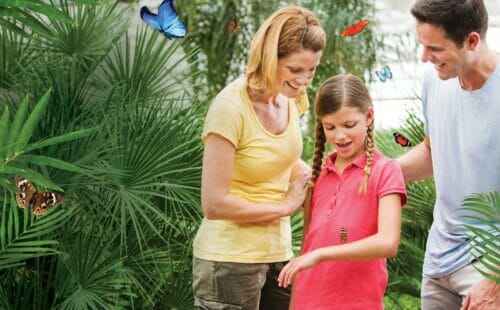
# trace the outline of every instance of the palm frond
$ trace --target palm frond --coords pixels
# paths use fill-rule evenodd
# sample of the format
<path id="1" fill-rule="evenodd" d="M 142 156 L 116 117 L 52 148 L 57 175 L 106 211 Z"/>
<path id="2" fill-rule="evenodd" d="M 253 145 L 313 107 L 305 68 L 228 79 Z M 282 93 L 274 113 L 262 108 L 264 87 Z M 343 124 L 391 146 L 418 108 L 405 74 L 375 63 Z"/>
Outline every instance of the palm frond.
<path id="1" fill-rule="evenodd" d="M 109 181 L 107 198 L 108 206 L 117 219 L 121 222 L 122 237 L 127 234 L 126 225 L 122 221 L 130 222 L 133 227 L 138 241 L 145 240 L 142 225 L 146 225 L 155 232 L 159 238 L 163 239 L 157 221 L 168 225 L 176 231 L 178 223 L 172 218 L 165 216 L 157 206 L 153 205 L 154 197 L 164 199 L 167 209 L 182 208 L 181 213 L 186 215 L 191 214 L 199 220 L 199 210 L 194 208 L 199 207 L 199 199 L 198 192 L 200 180 L 201 153 L 201 145 L 198 134 L 199 122 L 198 118 L 199 113 L 197 107 L 183 107 L 166 98 L 148 105 L 145 109 L 141 107 L 131 108 L 120 106 L 122 102 L 117 102 L 117 114 L 107 116 L 108 143 L 112 146 L 112 157 L 116 159 L 110 165 L 115 169 L 125 173 Z"/>
<path id="2" fill-rule="evenodd" d="M 90 135 L 94 130 L 83 130 L 69 133 L 30 145 L 29 143 L 36 128 L 39 124 L 49 101 L 50 88 L 34 107 L 30 114 L 26 117 L 28 106 L 28 95 L 24 98 L 15 114 L 11 127 L 8 123 L 9 110 L 7 105 L 0 119 L 0 127 L 4 129 L 0 137 L 0 180 L 5 180 L 16 174 L 22 175 L 34 182 L 61 191 L 62 189 L 46 177 L 29 168 L 28 164 L 38 166 L 51 166 L 62 170 L 83 172 L 83 169 L 75 165 L 56 158 L 46 156 L 26 154 L 26 150 L 32 150 L 47 146 L 80 138 Z"/>
<path id="3" fill-rule="evenodd" d="M 157 32 L 151 32 L 145 25 L 137 29 L 135 40 L 132 41 L 130 33 L 126 35 L 123 42 L 118 42 L 105 60 L 97 74 L 98 83 L 105 88 L 109 88 L 119 85 L 126 95 L 123 99 L 127 102 L 138 100 L 142 102 L 150 102 L 163 97 L 168 93 L 179 92 L 181 83 L 185 78 L 183 68 L 187 67 L 187 62 L 195 61 L 196 52 L 192 52 L 179 56 L 181 45 L 177 42 L 168 41 Z"/>
<path id="4" fill-rule="evenodd" d="M 476 257 L 484 268 L 484 270 L 480 268 L 476 268 L 482 275 L 496 283 L 500 283 L 500 192 L 495 191 L 491 192 L 473 194 L 465 198 L 460 209 L 465 212 L 463 218 L 468 219 L 472 223 L 460 225 L 468 230 L 467 236 L 469 240 L 469 253 Z M 480 225 L 473 225 L 478 222 Z"/>
<path id="5" fill-rule="evenodd" d="M 38 218 L 26 209 L 23 213 L 16 205 L 13 201 L 9 204 L 4 198 L 0 222 L 0 270 L 22 265 L 26 260 L 42 256 L 57 254 L 56 246 L 59 245 L 57 241 L 49 239 L 41 239 L 62 226 L 72 215 L 72 211 L 60 210 L 52 210 L 47 214 Z"/>
<path id="6" fill-rule="evenodd" d="M 58 277 L 55 284 L 58 294 L 57 307 L 61 309 L 85 309 L 90 308 L 97 309 L 121 308 L 119 304 L 126 304 L 130 294 L 128 287 L 129 280 L 127 279 L 128 271 L 123 265 L 123 259 L 119 254 L 119 249 L 114 246 L 117 235 L 112 226 L 102 223 L 94 235 L 88 234 L 81 230 L 77 231 L 75 236 L 67 236 L 62 244 L 60 259 L 61 263 L 58 270 Z"/>

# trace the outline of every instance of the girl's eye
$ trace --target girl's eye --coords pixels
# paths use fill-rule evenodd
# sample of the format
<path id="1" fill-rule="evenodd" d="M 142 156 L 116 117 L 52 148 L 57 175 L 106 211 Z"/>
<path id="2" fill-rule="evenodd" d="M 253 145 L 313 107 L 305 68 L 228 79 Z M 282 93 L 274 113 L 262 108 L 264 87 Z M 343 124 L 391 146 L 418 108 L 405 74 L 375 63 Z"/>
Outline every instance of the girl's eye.
<path id="1" fill-rule="evenodd" d="M 329 131 L 334 129 L 334 127 L 330 126 L 326 126 L 324 127 L 326 130 L 330 130 Z"/>
<path id="2" fill-rule="evenodd" d="M 296 69 L 290 68 L 290 72 L 293 73 L 300 73 L 301 71 L 301 69 Z"/>
<path id="3" fill-rule="evenodd" d="M 356 126 L 356 123 L 352 124 L 346 124 L 345 127 L 348 128 L 352 128 Z"/>

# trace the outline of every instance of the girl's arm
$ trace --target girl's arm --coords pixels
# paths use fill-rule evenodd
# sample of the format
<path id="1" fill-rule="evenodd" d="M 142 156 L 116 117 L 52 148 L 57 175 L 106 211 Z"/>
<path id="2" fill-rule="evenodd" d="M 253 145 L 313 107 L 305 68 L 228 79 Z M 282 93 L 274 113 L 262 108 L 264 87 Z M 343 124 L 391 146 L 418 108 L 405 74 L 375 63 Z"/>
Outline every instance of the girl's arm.
<path id="1" fill-rule="evenodd" d="M 202 207 L 206 218 L 214 220 L 228 220 L 238 222 L 259 222 L 268 221 L 293 214 L 302 204 L 305 198 L 310 173 L 304 173 L 299 176 L 296 181 L 291 184 L 283 200 L 278 203 L 254 203 L 239 197 L 228 194 L 233 174 L 235 151 L 234 145 L 228 140 L 217 134 L 209 134 L 206 140 L 203 160 L 201 194 Z"/>
<path id="2" fill-rule="evenodd" d="M 378 226 L 378 232 L 366 238 L 350 243 L 321 248 L 312 251 L 308 253 L 293 259 L 283 268 L 278 278 L 279 285 L 286 287 L 291 284 L 296 274 L 300 271 L 314 266 L 324 261 L 337 261 L 366 260 L 380 258 L 392 257 L 396 255 L 398 249 L 400 237 L 402 212 L 400 195 L 396 194 L 390 194 L 379 199 Z"/>

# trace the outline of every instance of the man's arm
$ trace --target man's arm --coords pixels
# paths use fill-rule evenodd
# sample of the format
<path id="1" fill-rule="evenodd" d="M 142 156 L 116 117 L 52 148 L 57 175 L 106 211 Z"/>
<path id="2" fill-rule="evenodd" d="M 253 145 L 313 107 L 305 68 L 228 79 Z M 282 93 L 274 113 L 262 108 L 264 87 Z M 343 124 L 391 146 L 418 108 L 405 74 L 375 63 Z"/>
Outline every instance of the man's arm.
<path id="1" fill-rule="evenodd" d="M 430 140 L 428 136 L 426 136 L 423 142 L 414 147 L 413 149 L 402 156 L 396 159 L 401 167 L 404 177 L 405 181 L 415 181 L 423 179 L 432 177 L 433 173 L 431 151 Z"/>

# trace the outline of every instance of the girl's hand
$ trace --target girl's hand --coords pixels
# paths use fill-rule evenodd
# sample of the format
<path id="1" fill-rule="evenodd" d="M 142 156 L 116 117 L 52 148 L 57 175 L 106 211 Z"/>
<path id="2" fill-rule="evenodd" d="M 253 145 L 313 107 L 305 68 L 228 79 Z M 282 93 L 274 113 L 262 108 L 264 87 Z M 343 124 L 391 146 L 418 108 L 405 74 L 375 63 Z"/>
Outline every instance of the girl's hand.
<path id="1" fill-rule="evenodd" d="M 295 277 L 298 272 L 305 269 L 310 268 L 316 265 L 320 262 L 319 256 L 317 251 L 313 251 L 298 257 L 292 259 L 281 271 L 278 277 L 278 286 L 287 288 L 293 281 Z"/>

